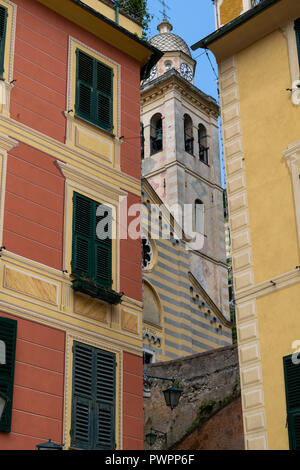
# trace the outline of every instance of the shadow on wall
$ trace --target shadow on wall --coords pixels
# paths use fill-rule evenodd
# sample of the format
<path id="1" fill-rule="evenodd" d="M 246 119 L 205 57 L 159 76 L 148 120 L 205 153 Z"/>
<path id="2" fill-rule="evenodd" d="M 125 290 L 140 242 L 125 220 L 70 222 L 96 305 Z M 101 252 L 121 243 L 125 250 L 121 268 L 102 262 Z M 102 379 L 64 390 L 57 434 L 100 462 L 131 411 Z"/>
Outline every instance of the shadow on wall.
<path id="1" fill-rule="evenodd" d="M 211 413 L 209 417 L 205 417 L 205 410 L 202 409 L 202 418 L 199 423 L 195 426 L 193 430 L 184 437 L 169 450 L 244 450 L 244 439 L 242 413 L 241 399 L 240 395 L 226 403 L 222 408 L 218 407 L 218 402 L 212 402 L 205 405 L 211 410 L 206 412 L 207 414 Z M 217 411 L 213 411 L 216 407 Z"/>

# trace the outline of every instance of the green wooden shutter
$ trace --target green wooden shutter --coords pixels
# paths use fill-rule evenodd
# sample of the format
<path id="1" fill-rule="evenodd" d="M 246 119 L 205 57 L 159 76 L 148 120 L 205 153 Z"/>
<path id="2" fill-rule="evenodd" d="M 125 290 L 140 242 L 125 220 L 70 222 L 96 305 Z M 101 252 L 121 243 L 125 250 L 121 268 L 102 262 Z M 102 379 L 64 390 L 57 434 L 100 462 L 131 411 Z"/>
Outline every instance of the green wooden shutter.
<path id="1" fill-rule="evenodd" d="M 112 68 L 99 61 L 78 49 L 76 50 L 77 58 L 76 96 L 75 110 L 77 115 L 109 131 L 113 131 L 113 72 Z"/>
<path id="2" fill-rule="evenodd" d="M 92 265 L 93 225 L 94 227 L 93 219 L 94 215 L 93 206 L 93 201 L 77 193 L 74 193 L 73 200 L 73 228 L 72 251 L 72 274 L 77 274 L 77 275 L 89 278 L 92 276 Z"/>
<path id="3" fill-rule="evenodd" d="M 298 54 L 299 66 L 300 68 L 300 19 L 299 17 L 296 21 L 295 19 L 294 25 L 296 37 L 296 39 Z"/>
<path id="4" fill-rule="evenodd" d="M 115 445 L 115 371 L 116 363 L 114 354 L 75 341 L 73 350 L 74 356 L 73 373 L 72 406 L 71 446 L 75 448 L 86 449 L 90 449 L 113 450 Z"/>
<path id="5" fill-rule="evenodd" d="M 3 77 L 4 69 L 4 61 L 5 45 L 6 33 L 7 17 L 8 11 L 7 13 L 7 8 L 0 6 L 0 77 Z"/>
<path id="6" fill-rule="evenodd" d="M 300 363 L 298 364 L 293 363 L 292 354 L 283 358 L 286 394 L 287 417 L 289 437 L 290 447 L 291 450 L 300 450 Z"/>
<path id="7" fill-rule="evenodd" d="M 77 193 L 74 193 L 73 200 L 73 228 L 72 251 L 72 274 L 94 281 L 104 287 L 111 288 L 112 282 L 112 212 L 110 207 L 98 203 Z M 109 222 L 104 225 L 104 234 L 108 237 L 99 239 L 97 235 L 97 226 L 102 221 L 106 222 L 107 218 Z M 101 215 L 96 216 L 97 209 L 100 205 L 103 210 Z"/>
<path id="8" fill-rule="evenodd" d="M 99 122 L 99 124 L 109 131 L 113 131 L 113 115 L 112 111 L 113 107 L 113 69 L 100 62 L 97 62 L 97 119 Z"/>
<path id="9" fill-rule="evenodd" d="M 112 450 L 115 448 L 115 383 L 115 373 L 116 365 L 115 354 L 101 350 L 96 350 L 96 398 L 97 406 L 96 410 L 95 435 L 95 449 Z"/>
<path id="10" fill-rule="evenodd" d="M 95 244 L 95 250 L 94 254 L 95 258 L 95 276 L 98 283 L 105 287 L 111 288 L 112 284 L 112 210 L 108 206 L 102 205 L 98 205 L 97 210 L 98 208 L 102 209 L 101 214 L 96 216 L 96 227 L 95 235 L 96 233 Z M 103 236 L 98 229 L 96 228 L 102 226 L 104 227 Z M 108 221 L 104 226 L 107 219 Z"/>
<path id="11" fill-rule="evenodd" d="M 93 414 L 93 348 L 87 345 L 75 342 L 73 351 L 74 355 L 73 370 L 73 386 L 72 409 L 71 441 L 71 445 L 76 448 L 91 449 L 93 440 L 92 416 Z"/>
<path id="12" fill-rule="evenodd" d="M 0 319 L 0 340 L 5 343 L 6 355 L 6 364 L 0 364 L 0 392 L 6 396 L 9 400 L 1 420 L 0 423 L 0 431 L 10 432 L 11 428 L 12 403 L 13 399 L 14 374 L 15 362 L 16 337 L 17 333 L 17 321 L 2 317 Z"/>
<path id="13" fill-rule="evenodd" d="M 94 62 L 93 58 L 88 55 L 77 49 L 76 51 L 77 59 L 77 69 L 76 92 L 76 113 L 80 116 L 86 119 L 91 120 L 93 119 L 92 105 L 93 95 L 94 71 Z"/>

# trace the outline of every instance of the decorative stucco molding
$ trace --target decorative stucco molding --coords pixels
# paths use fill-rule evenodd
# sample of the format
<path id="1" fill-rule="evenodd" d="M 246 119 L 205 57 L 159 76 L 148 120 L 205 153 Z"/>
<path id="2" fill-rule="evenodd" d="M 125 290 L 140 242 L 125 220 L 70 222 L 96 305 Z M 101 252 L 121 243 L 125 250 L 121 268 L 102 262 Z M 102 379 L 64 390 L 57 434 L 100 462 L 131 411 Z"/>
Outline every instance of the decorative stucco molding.
<path id="1" fill-rule="evenodd" d="M 260 352 L 256 299 L 255 295 L 251 300 L 242 297 L 242 292 L 253 289 L 255 285 L 252 254 L 246 180 L 246 174 L 244 166 L 243 141 L 240 113 L 237 67 L 234 56 L 220 64 L 221 112 L 222 116 L 224 149 L 229 211 L 230 232 L 232 239 L 232 250 L 234 281 L 236 298 L 241 300 L 236 300 L 236 312 L 240 368 L 245 444 L 246 450 L 268 449 Z"/>

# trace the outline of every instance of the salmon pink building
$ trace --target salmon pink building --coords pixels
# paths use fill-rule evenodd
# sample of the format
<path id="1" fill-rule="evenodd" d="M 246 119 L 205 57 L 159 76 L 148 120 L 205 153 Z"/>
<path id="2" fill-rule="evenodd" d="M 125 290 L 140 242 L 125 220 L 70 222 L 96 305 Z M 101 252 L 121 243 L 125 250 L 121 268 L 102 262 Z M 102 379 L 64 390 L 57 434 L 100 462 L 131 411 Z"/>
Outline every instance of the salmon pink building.
<path id="1" fill-rule="evenodd" d="M 127 228 L 135 216 L 124 217 L 124 208 L 141 201 L 140 169 L 140 83 L 160 57 L 160 53 L 141 38 L 142 28 L 137 18 L 118 10 L 114 2 L 101 0 L 0 0 L 0 309 L 0 394 L 7 402 L 0 423 L 0 449 L 32 449 L 49 439 L 67 449 L 143 449 L 143 397 L 141 240 L 127 237 Z"/>

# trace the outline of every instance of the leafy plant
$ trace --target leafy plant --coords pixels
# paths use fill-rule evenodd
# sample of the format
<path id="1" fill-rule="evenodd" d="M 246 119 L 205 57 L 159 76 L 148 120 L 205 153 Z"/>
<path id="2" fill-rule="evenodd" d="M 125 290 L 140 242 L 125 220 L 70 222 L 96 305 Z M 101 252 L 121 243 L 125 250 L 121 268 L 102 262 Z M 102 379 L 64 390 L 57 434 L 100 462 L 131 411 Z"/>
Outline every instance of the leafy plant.
<path id="1" fill-rule="evenodd" d="M 119 0 L 119 4 L 120 10 L 127 14 L 131 16 L 142 24 L 143 28 L 143 39 L 147 39 L 147 35 L 149 28 L 149 24 L 153 16 L 148 12 L 147 7 L 147 0 Z"/>

